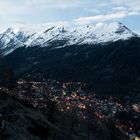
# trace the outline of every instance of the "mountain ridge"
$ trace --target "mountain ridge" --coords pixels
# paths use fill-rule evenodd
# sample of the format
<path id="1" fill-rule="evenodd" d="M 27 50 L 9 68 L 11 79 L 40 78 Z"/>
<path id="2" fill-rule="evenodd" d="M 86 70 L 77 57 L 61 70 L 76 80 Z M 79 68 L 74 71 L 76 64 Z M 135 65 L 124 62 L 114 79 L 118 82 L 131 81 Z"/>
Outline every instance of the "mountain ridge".
<path id="1" fill-rule="evenodd" d="M 91 45 L 96 44 L 103 44 L 109 42 L 114 42 L 118 40 L 127 40 L 131 38 L 132 37 L 137 37 L 138 35 L 130 30 L 126 26 L 119 22 L 108 23 L 103 23 L 84 25 L 73 25 L 69 24 L 51 25 L 47 25 L 38 31 L 28 31 L 24 29 L 9 28 L 1 33 L 0 36 L 0 48 L 4 55 L 6 55 L 12 52 L 16 49 L 20 47 L 27 46 L 25 47 L 32 46 L 36 46 L 38 45 L 42 47 L 47 47 L 51 43 L 59 41 L 60 42 L 61 40 L 60 47 L 58 43 L 58 46 L 55 48 L 60 48 L 62 47 L 74 45 L 78 45 L 91 44 Z"/>

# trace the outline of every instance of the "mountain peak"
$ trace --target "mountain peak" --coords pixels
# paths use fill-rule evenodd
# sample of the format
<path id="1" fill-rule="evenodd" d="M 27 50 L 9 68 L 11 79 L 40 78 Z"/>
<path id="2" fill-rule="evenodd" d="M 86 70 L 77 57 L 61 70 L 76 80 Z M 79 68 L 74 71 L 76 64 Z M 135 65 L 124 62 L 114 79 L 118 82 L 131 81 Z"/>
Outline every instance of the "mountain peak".
<path id="1" fill-rule="evenodd" d="M 14 29 L 11 27 L 9 27 L 9 28 L 3 31 L 2 34 L 6 34 L 13 33 Z"/>

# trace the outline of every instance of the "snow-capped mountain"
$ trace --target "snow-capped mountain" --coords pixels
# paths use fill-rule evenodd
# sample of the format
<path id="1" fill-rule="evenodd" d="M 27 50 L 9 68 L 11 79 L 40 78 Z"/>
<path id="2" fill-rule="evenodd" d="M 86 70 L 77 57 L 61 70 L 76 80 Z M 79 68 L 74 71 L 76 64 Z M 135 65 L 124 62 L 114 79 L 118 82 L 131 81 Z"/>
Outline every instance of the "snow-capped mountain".
<path id="1" fill-rule="evenodd" d="M 86 83 L 90 86 L 94 88 L 95 93 L 99 94 L 116 95 L 120 94 L 121 95 L 135 94 L 140 93 L 139 82 L 140 84 L 140 37 L 134 33 L 121 23 L 114 22 L 109 24 L 105 23 L 91 24 L 87 25 L 65 24 L 53 24 L 37 27 L 35 29 L 30 27 L 22 28 L 11 28 L 5 31 L 0 34 L 0 47 L 3 54 L 4 54 L 3 59 L 14 71 L 18 78 L 32 78 L 40 81 L 45 78 L 48 79 L 48 78 L 55 79 L 61 81 L 80 81 Z"/>
<path id="2" fill-rule="evenodd" d="M 16 31 L 18 30 L 11 28 L 6 29 L 8 30 L 3 31 L 0 35 L 0 48 L 4 54 L 8 54 L 13 51 L 17 48 L 23 46 L 24 46 L 24 44 L 28 39 L 28 38 L 31 36 L 23 31 Z"/>
<path id="3" fill-rule="evenodd" d="M 53 47 L 59 48 L 72 45 L 95 44 L 103 44 L 107 42 L 114 42 L 118 40 L 126 40 L 137 35 L 130 30 L 124 25 L 123 24 L 118 22 L 108 24 L 106 23 L 99 23 L 95 25 L 94 24 L 84 25 L 65 24 L 59 25 L 55 24 L 51 25 L 49 24 L 40 28 L 40 31 L 25 31 L 22 27 L 22 30 L 14 28 L 9 28 L 5 31 L 0 34 L 0 49 L 3 50 L 4 54 L 8 54 L 12 52 L 14 50 L 19 47 L 26 46 L 26 47 L 31 46 L 36 46 L 38 45 L 42 47 L 45 47 L 55 42 L 57 45 Z M 58 41 L 61 41 L 61 44 L 57 44 Z"/>
<path id="4" fill-rule="evenodd" d="M 48 42 L 51 42 L 57 40 L 61 40 L 65 41 L 65 42 L 64 46 L 77 44 L 81 45 L 82 44 L 95 44 L 108 42 L 113 41 L 113 42 L 121 39 L 124 40 L 125 40 L 134 36 L 136 36 L 136 34 L 135 34 L 122 24 L 120 23 L 114 22 L 116 23 L 105 24 L 101 23 L 94 25 L 88 25 L 72 27 L 68 26 L 54 26 L 46 28 L 46 30 L 40 32 L 33 35 L 26 43 L 28 45 L 32 46 L 37 45 L 46 46 Z"/>

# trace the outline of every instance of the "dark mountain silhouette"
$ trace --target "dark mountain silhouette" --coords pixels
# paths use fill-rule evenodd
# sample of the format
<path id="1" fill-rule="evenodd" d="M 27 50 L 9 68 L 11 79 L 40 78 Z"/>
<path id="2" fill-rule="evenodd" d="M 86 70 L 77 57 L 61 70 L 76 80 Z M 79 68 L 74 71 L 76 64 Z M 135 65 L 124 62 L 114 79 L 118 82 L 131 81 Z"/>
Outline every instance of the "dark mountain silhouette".
<path id="1" fill-rule="evenodd" d="M 59 49 L 54 49 L 54 45 L 53 42 L 51 47 L 45 47 L 41 48 L 40 46 L 28 47 L 29 48 L 23 47 L 17 49 L 12 53 L 4 57 L 14 70 L 15 70 L 16 74 L 19 78 L 24 77 L 28 75 L 33 78 L 40 78 L 44 77 L 48 78 L 57 79 L 62 81 L 66 81 L 70 80 L 75 81 L 80 81 L 88 83 L 94 90 L 97 94 L 117 94 L 115 95 L 121 94 L 125 95 L 139 93 L 140 89 L 139 87 L 140 77 L 140 38 L 136 37 L 127 40 L 121 40 L 111 43 L 91 45 L 75 45 L 66 47 Z"/>

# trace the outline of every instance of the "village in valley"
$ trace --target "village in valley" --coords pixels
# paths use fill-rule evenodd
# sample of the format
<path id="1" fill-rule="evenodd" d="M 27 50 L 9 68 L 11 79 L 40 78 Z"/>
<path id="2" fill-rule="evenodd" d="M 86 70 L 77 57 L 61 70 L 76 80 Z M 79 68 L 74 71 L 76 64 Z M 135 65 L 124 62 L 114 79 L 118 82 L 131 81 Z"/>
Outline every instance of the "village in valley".
<path id="1" fill-rule="evenodd" d="M 74 82 L 70 81 L 66 82 L 62 82 L 55 80 L 44 80 L 43 82 L 31 81 L 26 81 L 21 79 L 17 81 L 17 88 L 11 91 L 3 87 L 0 88 L 0 91 L 4 91 L 5 92 L 9 95 L 15 97 L 19 100 L 24 102 L 29 105 L 35 108 L 41 109 L 45 109 L 47 110 L 50 102 L 54 103 L 56 108 L 61 112 L 68 113 L 73 113 L 79 118 L 84 121 L 85 120 L 89 119 L 92 121 L 93 119 L 100 120 L 107 120 L 105 121 L 113 120 L 115 123 L 115 127 L 120 130 L 130 138 L 130 140 L 139 140 L 138 136 L 140 129 L 140 102 L 131 102 L 131 98 L 129 96 L 125 97 L 121 97 L 96 95 L 93 91 L 89 90 L 85 83 L 78 82 Z"/>

